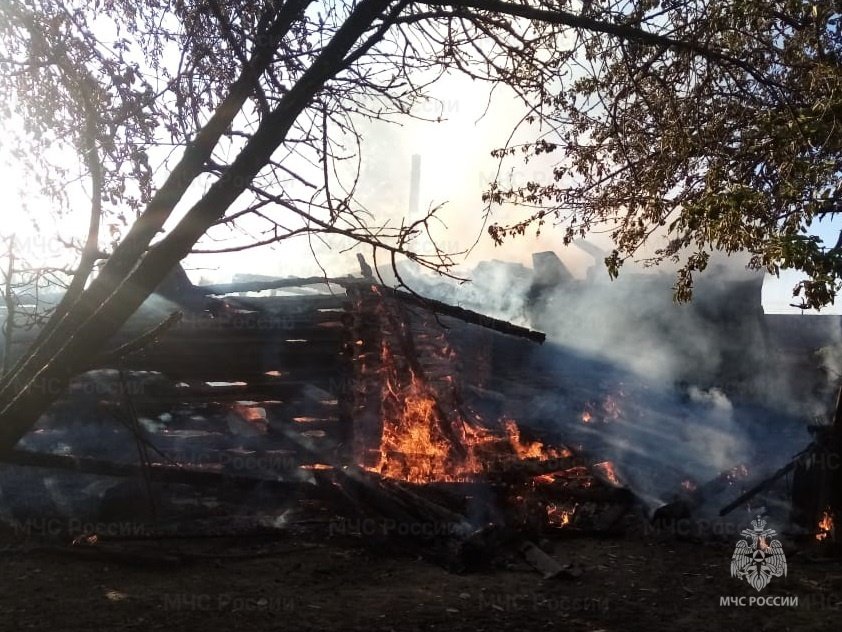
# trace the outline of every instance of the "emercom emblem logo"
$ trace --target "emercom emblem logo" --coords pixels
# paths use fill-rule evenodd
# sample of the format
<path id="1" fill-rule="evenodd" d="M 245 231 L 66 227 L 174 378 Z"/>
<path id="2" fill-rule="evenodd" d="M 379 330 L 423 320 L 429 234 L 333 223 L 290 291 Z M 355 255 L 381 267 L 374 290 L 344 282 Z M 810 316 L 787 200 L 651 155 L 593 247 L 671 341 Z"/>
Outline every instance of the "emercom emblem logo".
<path id="1" fill-rule="evenodd" d="M 740 534 L 746 538 L 738 541 L 731 559 L 731 575 L 748 583 L 759 592 L 767 586 L 773 577 L 786 576 L 787 572 L 786 558 L 779 540 L 769 540 L 777 534 L 775 530 L 766 528 L 766 522 L 760 514 L 751 523 L 753 529 L 744 529 Z"/>

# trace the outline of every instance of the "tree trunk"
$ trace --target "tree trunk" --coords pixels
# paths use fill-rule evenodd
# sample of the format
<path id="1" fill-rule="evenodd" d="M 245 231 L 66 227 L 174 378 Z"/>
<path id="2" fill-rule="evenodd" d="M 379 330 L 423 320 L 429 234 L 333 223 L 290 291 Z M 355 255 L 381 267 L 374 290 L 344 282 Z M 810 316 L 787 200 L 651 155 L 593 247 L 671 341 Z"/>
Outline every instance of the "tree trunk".
<path id="1" fill-rule="evenodd" d="M 201 174 L 217 143 L 253 91 L 255 78 L 261 75 L 270 64 L 279 41 L 290 29 L 300 14 L 313 0 L 288 0 L 264 37 L 257 38 L 259 43 L 253 55 L 249 67 L 244 69 L 208 122 L 197 134 L 178 163 L 89 287 L 76 298 L 63 303 L 59 317 L 51 319 L 29 350 L 0 384 L 0 408 L 46 363 L 50 362 L 54 352 L 84 324 L 134 269 L 192 182 Z"/>
<path id="2" fill-rule="evenodd" d="M 273 153 L 284 141 L 296 118 L 330 78 L 344 67 L 345 57 L 381 12 L 389 6 L 391 0 L 362 0 L 313 63 L 270 114 L 264 118 L 253 136 L 234 161 L 169 234 L 149 250 L 132 270 L 117 279 L 87 290 L 65 318 L 81 323 L 73 331 L 59 326 L 36 352 L 33 358 L 15 372 L 0 395 L 0 452 L 9 451 L 65 389 L 71 377 L 102 351 L 105 345 L 165 277 L 190 251 L 198 239 L 221 217 L 270 159 Z M 103 290 L 113 283 L 116 287 L 113 292 L 104 296 L 89 316 L 88 309 L 92 297 L 99 299 Z"/>

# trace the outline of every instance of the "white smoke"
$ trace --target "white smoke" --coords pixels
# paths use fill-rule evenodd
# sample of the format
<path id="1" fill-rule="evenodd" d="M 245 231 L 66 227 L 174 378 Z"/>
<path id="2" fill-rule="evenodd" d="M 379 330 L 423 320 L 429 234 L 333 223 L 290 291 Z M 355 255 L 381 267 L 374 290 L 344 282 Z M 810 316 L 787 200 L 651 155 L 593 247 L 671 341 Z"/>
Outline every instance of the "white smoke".
<path id="1" fill-rule="evenodd" d="M 694 423 L 692 449 L 699 460 L 708 460 L 719 471 L 724 471 L 745 459 L 748 448 L 745 430 L 736 423 L 734 416 L 734 407 L 726 395 L 718 387 L 705 390 L 692 386 L 687 390 L 690 401 L 700 405 L 696 410 L 703 415 Z"/>

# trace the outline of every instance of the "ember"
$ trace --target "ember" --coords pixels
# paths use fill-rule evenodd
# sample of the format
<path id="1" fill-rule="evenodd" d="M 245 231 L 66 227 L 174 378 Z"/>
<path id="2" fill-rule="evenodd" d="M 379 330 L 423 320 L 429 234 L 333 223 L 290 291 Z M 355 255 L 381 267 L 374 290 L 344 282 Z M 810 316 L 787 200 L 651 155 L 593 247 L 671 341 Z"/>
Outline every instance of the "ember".
<path id="1" fill-rule="evenodd" d="M 572 509 L 566 509 L 555 504 L 549 503 L 546 508 L 548 523 L 555 527 L 563 527 L 570 524 L 577 505 L 573 505 Z"/>
<path id="2" fill-rule="evenodd" d="M 625 395 L 621 390 L 615 395 L 609 394 L 604 397 L 601 403 L 597 403 L 593 401 L 587 402 L 581 415 L 581 419 L 583 423 L 588 424 L 594 422 L 605 423 L 611 421 L 620 421 L 624 415 L 620 405 L 620 399 Z"/>

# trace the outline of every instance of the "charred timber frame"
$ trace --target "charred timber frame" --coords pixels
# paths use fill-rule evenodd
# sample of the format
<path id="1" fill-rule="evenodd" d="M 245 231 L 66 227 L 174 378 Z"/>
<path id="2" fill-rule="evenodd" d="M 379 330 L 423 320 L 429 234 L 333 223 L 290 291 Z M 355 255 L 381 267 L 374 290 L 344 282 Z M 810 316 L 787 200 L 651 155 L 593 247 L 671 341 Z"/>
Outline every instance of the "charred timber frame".
<path id="1" fill-rule="evenodd" d="M 378 316 L 379 297 L 370 291 L 370 285 L 356 285 L 346 288 L 352 307 L 349 313 L 350 339 L 353 345 L 353 359 L 351 363 L 353 389 L 352 418 L 352 430 L 353 454 L 356 463 L 365 468 L 376 466 L 379 460 L 379 453 L 371 449 L 369 441 L 373 437 L 379 437 L 382 432 L 381 408 L 382 384 L 381 348 L 383 332 L 381 320 Z"/>
<path id="2" fill-rule="evenodd" d="M 541 344 L 547 339 L 544 333 L 536 331 L 466 309 L 413 293 L 387 287 L 383 285 L 372 284 L 369 280 L 346 277 L 333 278 L 323 277 L 283 279 L 270 281 L 235 283 L 202 286 L 196 287 L 199 292 L 206 295 L 221 295 L 229 293 L 250 292 L 324 284 L 328 285 L 335 284 L 348 290 L 364 287 L 371 289 L 375 288 L 385 297 L 393 297 L 442 315 L 449 316 L 505 334 L 525 338 Z"/>

